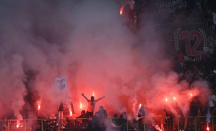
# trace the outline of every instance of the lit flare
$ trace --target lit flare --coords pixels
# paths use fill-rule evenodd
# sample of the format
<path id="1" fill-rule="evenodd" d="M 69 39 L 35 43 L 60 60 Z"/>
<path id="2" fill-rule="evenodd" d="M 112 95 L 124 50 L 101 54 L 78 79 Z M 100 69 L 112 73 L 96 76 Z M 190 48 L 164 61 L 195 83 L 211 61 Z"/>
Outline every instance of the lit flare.
<path id="1" fill-rule="evenodd" d="M 92 95 L 93 97 L 94 95 L 94 91 Z"/>
<path id="2" fill-rule="evenodd" d="M 123 13 L 124 8 L 123 5 L 120 9 L 120 15 L 124 14 Z"/>
<path id="3" fill-rule="evenodd" d="M 80 103 L 80 109 L 82 109 L 82 103 Z"/>
<path id="4" fill-rule="evenodd" d="M 39 103 L 38 105 L 38 109 L 39 111 L 41 107 Z"/>
<path id="5" fill-rule="evenodd" d="M 207 125 L 207 131 L 209 131 L 209 127 Z"/>
<path id="6" fill-rule="evenodd" d="M 176 100 L 176 97 L 173 97 L 174 100 Z"/>
<path id="7" fill-rule="evenodd" d="M 71 118 L 73 114 L 71 110 L 70 111 L 70 116 Z"/>
<path id="8" fill-rule="evenodd" d="M 139 108 L 141 108 L 141 104 L 139 104 Z"/>
<path id="9" fill-rule="evenodd" d="M 19 128 L 20 126 L 20 121 L 18 119 L 17 121 L 16 124 L 17 122 L 16 127 Z"/>
<path id="10" fill-rule="evenodd" d="M 166 97 L 165 101 L 167 102 L 168 100 Z"/>

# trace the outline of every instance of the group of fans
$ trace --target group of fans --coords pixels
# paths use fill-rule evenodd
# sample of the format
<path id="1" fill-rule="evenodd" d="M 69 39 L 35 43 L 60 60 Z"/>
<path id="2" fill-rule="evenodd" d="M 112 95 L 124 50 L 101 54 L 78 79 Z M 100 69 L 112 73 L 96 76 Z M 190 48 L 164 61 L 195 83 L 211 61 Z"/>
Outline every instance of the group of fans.
<path id="1" fill-rule="evenodd" d="M 143 118 L 145 115 L 145 111 L 144 106 L 141 106 L 138 112 L 137 117 L 133 122 L 128 123 L 128 119 L 127 114 L 128 113 L 124 112 L 118 116 L 118 114 L 114 114 L 114 117 L 111 119 L 107 119 L 108 115 L 106 110 L 102 107 L 104 106 L 100 106 L 98 111 L 96 113 L 95 110 L 95 104 L 102 99 L 106 97 L 102 97 L 96 100 L 95 101 L 94 96 L 91 96 L 91 99 L 88 99 L 83 93 L 82 96 L 87 100 L 88 104 L 88 106 L 87 111 L 83 110 L 81 111 L 81 115 L 75 119 L 67 118 L 65 122 L 65 120 L 62 115 L 59 115 L 59 118 L 58 116 L 56 124 L 60 129 L 65 130 L 75 130 L 96 131 L 104 131 L 108 128 L 112 128 L 110 129 L 114 131 L 117 130 L 126 131 L 128 127 L 129 128 L 135 131 L 135 130 L 139 130 L 140 131 L 144 130 L 143 119 Z M 63 106 L 60 105 L 59 108 L 59 112 L 62 112 L 63 110 Z"/>
<path id="2" fill-rule="evenodd" d="M 103 97 L 95 100 L 93 95 L 89 100 L 83 93 L 82 96 L 88 101 L 88 106 L 87 111 L 83 110 L 81 111 L 81 115 L 74 120 L 69 119 L 63 120 L 63 112 L 64 108 L 63 103 L 59 106 L 58 112 L 59 111 L 57 121 L 53 120 L 48 120 L 43 122 L 43 124 L 49 126 L 53 125 L 54 128 L 43 129 L 49 131 L 54 130 L 58 127 L 63 130 L 74 130 L 97 131 L 104 131 L 108 128 L 113 131 L 118 130 L 122 131 L 126 131 L 128 128 L 132 130 L 144 131 L 144 127 L 148 129 L 152 128 L 154 131 L 155 127 L 143 124 L 143 118 L 145 115 L 145 111 L 144 106 L 141 106 L 137 114 L 137 118 L 132 123 L 131 120 L 128 124 L 128 117 L 126 112 L 124 112 L 119 115 L 115 113 L 113 119 L 105 119 L 108 117 L 107 112 L 101 105 L 96 113 L 95 110 L 95 104 L 99 101 L 106 97 Z M 209 82 L 209 86 L 214 94 L 216 94 L 216 53 L 213 54 L 207 53 L 199 57 L 195 57 L 185 56 L 182 52 L 174 53 L 169 51 L 168 58 L 173 62 L 173 68 L 180 76 L 179 81 L 186 79 L 192 88 L 192 83 L 197 80 L 205 80 Z M 165 20 L 158 16 L 157 17 L 158 22 L 162 23 L 183 22 L 187 21 L 188 22 L 202 22 L 206 23 L 210 22 L 214 23 L 214 17 L 216 10 L 216 0 L 187 0 L 187 8 L 168 14 L 172 16 Z M 129 0 L 122 5 L 120 12 L 123 18 L 124 23 L 125 23 L 131 28 L 136 29 L 145 22 L 140 19 L 143 12 L 151 10 L 150 0 Z M 214 111 L 215 107 L 214 101 L 216 101 L 216 96 L 212 95 L 213 96 L 209 96 L 209 102 L 204 106 L 199 103 L 195 98 L 191 103 L 190 110 L 188 116 L 193 116 L 187 119 L 187 127 L 185 127 L 185 123 L 186 119 L 183 117 L 179 119 L 179 128 L 182 130 L 194 130 L 194 121 L 196 116 L 206 116 L 206 112 L 210 110 L 211 115 L 214 115 Z M 173 131 L 174 121 L 175 116 L 168 110 L 164 110 L 166 114 L 166 123 L 169 123 L 171 128 L 164 129 L 166 131 Z M 41 130 L 42 126 L 39 121 L 39 128 L 34 130 Z M 2 128 L 3 131 L 8 129 L 6 128 Z"/>

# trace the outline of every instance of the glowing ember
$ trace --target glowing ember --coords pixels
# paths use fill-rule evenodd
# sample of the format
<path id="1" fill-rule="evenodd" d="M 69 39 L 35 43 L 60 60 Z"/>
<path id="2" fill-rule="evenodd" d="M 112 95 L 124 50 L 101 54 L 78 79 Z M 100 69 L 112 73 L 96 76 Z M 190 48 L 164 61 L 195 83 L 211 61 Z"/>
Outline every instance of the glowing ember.
<path id="1" fill-rule="evenodd" d="M 70 111 L 70 116 L 72 117 L 73 114 L 71 110 Z"/>
<path id="2" fill-rule="evenodd" d="M 209 131 L 209 127 L 207 125 L 207 131 Z"/>
<path id="3" fill-rule="evenodd" d="M 41 106 L 39 104 L 38 106 L 38 110 L 40 110 Z"/>
<path id="4" fill-rule="evenodd" d="M 80 109 L 82 109 L 82 103 L 80 103 Z"/>
<path id="5" fill-rule="evenodd" d="M 176 97 L 173 97 L 174 100 L 176 100 Z"/>
<path id="6" fill-rule="evenodd" d="M 124 14 L 123 13 L 124 7 L 121 7 L 120 10 L 120 15 Z"/>
<path id="7" fill-rule="evenodd" d="M 93 94 L 92 96 L 94 96 L 94 91 Z"/>
<path id="8" fill-rule="evenodd" d="M 141 104 L 139 104 L 139 108 L 141 108 Z"/>

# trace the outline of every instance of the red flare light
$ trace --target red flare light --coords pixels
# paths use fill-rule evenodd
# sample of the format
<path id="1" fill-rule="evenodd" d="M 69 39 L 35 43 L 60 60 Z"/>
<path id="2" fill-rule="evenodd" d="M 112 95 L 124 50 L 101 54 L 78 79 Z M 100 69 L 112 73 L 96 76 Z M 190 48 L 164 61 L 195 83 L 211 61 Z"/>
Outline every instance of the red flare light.
<path id="1" fill-rule="evenodd" d="M 20 120 L 17 120 L 16 125 L 17 128 L 21 127 L 20 126 Z"/>
<path id="2" fill-rule="evenodd" d="M 139 108 L 141 108 L 141 104 L 139 104 Z"/>
<path id="3" fill-rule="evenodd" d="M 70 111 L 70 116 L 71 118 L 73 114 L 71 110 Z"/>
<path id="4" fill-rule="evenodd" d="M 92 95 L 93 97 L 94 95 L 94 91 Z"/>
<path id="5" fill-rule="evenodd" d="M 168 100 L 166 97 L 165 101 L 167 102 Z"/>
<path id="6" fill-rule="evenodd" d="M 120 15 L 124 14 L 123 13 L 124 7 L 121 7 L 120 10 Z"/>
<path id="7" fill-rule="evenodd" d="M 38 106 L 38 110 L 40 110 L 41 106 L 39 104 Z"/>
<path id="8" fill-rule="evenodd" d="M 82 109 L 82 103 L 80 103 L 80 109 Z"/>
<path id="9" fill-rule="evenodd" d="M 176 97 L 173 97 L 174 100 L 176 100 Z"/>
<path id="10" fill-rule="evenodd" d="M 207 125 L 207 131 L 209 131 L 209 127 Z"/>
<path id="11" fill-rule="evenodd" d="M 191 92 L 190 96 L 192 97 L 193 95 Z"/>

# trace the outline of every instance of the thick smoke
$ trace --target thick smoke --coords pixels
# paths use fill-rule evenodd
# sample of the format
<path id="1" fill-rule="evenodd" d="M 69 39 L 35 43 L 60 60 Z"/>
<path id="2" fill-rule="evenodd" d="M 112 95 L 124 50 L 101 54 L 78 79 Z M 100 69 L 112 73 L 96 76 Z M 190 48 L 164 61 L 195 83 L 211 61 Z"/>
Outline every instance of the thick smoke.
<path id="1" fill-rule="evenodd" d="M 35 100 L 35 105 L 39 99 L 41 106 L 41 111 L 46 115 L 50 115 L 57 112 L 57 107 L 61 101 L 66 97 L 54 88 L 54 83 L 55 77 L 62 76 L 66 76 L 71 97 L 74 105 L 76 115 L 80 114 L 80 102 L 82 102 L 84 110 L 87 108 L 87 104 L 80 94 L 83 93 L 90 98 L 94 91 L 96 99 L 103 96 L 107 97 L 96 104 L 96 111 L 101 104 L 108 111 L 109 116 L 116 112 L 120 113 L 124 110 L 133 115 L 132 104 L 137 100 L 134 100 L 136 93 L 138 104 L 145 105 L 148 110 L 149 114 L 162 115 L 161 111 L 166 106 L 176 114 L 175 107 L 177 105 L 181 108 L 186 116 L 191 100 L 190 94 L 199 95 L 205 90 L 206 94 L 200 96 L 204 99 L 209 94 L 208 87 L 208 83 L 202 82 L 194 83 L 194 90 L 187 90 L 189 85 L 184 81 L 178 82 L 178 75 L 171 70 L 171 64 L 169 60 L 163 57 L 165 50 L 164 48 L 166 43 L 162 41 L 160 34 L 155 32 L 153 23 L 150 19 L 150 15 L 146 15 L 146 25 L 136 34 L 132 33 L 122 22 L 119 12 L 120 5 L 116 2 L 111 0 L 72 0 L 68 1 L 56 0 L 41 0 L 33 1 L 23 0 L 1 2 L 0 15 L 1 19 L 0 30 L 0 59 L 1 63 L 0 68 L 0 80 L 1 84 L 0 99 L 0 116 L 13 112 L 13 113 L 20 112 L 24 107 L 24 99 L 29 92 L 32 92 L 32 99 Z M 173 101 L 173 97 L 176 97 L 176 101 Z M 167 97 L 168 101 L 164 101 Z"/>

